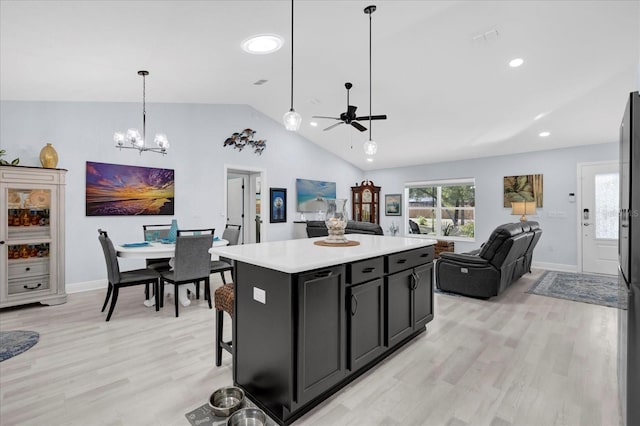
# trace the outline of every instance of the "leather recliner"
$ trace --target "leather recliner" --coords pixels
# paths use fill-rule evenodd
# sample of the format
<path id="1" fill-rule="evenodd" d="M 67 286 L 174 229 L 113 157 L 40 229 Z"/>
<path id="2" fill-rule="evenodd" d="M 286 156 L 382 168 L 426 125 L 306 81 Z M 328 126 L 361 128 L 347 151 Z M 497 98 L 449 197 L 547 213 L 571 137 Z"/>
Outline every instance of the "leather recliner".
<path id="1" fill-rule="evenodd" d="M 498 295 L 525 273 L 530 271 L 533 253 L 535 247 L 542 235 L 538 222 L 531 221 L 506 224 L 497 227 L 480 249 L 466 253 L 454 253 L 442 252 L 436 264 L 435 271 L 437 288 L 443 291 L 456 293 L 472 297 L 487 298 Z"/>

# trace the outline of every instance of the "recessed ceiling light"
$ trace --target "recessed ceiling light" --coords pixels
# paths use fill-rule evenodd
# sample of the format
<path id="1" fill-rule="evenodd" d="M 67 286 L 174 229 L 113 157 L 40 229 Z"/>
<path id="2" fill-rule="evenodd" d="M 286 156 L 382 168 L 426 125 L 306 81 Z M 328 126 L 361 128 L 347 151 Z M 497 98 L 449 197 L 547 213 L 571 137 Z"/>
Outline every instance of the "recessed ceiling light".
<path id="1" fill-rule="evenodd" d="M 261 34 L 250 37 L 242 42 L 241 46 L 244 51 L 253 54 L 267 54 L 272 53 L 280 49 L 283 44 L 283 38 L 274 34 Z"/>
<path id="2" fill-rule="evenodd" d="M 318 125 L 318 123 L 314 121 L 311 121 L 309 124 L 313 127 L 317 127 Z"/>
<path id="3" fill-rule="evenodd" d="M 542 131 L 544 132 L 540 132 L 539 135 L 541 137 L 546 137 L 550 136 L 550 132 L 546 131 Z"/>
<path id="4" fill-rule="evenodd" d="M 367 159 L 368 162 L 373 162 L 374 161 L 373 158 L 369 157 Z"/>
<path id="5" fill-rule="evenodd" d="M 524 60 L 521 58 L 514 58 L 516 59 L 512 59 L 509 63 L 509 66 L 514 68 L 519 67 L 523 64 Z"/>
<path id="6" fill-rule="evenodd" d="M 541 113 L 534 117 L 534 121 L 536 121 L 542 118 L 547 115 L 546 111 L 545 113 Z"/>

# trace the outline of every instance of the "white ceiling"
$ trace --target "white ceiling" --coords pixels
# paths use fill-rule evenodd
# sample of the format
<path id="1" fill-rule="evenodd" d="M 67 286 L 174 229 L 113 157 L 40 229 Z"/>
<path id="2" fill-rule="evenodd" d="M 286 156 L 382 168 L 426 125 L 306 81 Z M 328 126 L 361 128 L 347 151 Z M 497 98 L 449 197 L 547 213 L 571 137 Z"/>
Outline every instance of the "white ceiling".
<path id="1" fill-rule="evenodd" d="M 300 134 L 364 170 L 401 166 L 616 141 L 627 93 L 640 87 L 640 1 L 344 1 L 297 0 L 295 4 L 295 75 L 294 108 L 304 117 Z M 147 102 L 249 104 L 279 122 L 290 105 L 290 1 L 267 1 L 24 1 L 0 0 L 0 100 L 141 101 L 141 79 L 135 72 L 147 68 Z M 345 124 L 324 133 L 322 129 L 335 122 L 318 119 L 319 127 L 310 127 L 311 115 L 336 116 L 346 109 L 345 81 L 353 82 L 350 103 L 358 106 L 358 115 L 369 115 L 368 64 L 369 18 L 362 10 L 371 3 L 378 6 L 373 18 L 373 114 L 388 114 L 388 120 L 373 122 L 372 137 L 380 146 L 373 162 L 367 162 L 361 146 L 368 136 Z M 257 33 L 277 33 L 285 38 L 284 48 L 272 55 L 250 55 L 240 50 L 240 42 Z M 507 64 L 514 57 L 524 58 L 524 66 L 511 70 Z M 543 129 L 552 133 L 547 139 L 537 136 Z M 488 39 L 474 40 L 475 35 L 489 33 Z M 252 84 L 261 78 L 269 81 L 262 86 Z M 176 135 L 168 135 L 174 144 L 181 143 Z M 148 124 L 153 129 L 153 116 L 148 115 Z"/>

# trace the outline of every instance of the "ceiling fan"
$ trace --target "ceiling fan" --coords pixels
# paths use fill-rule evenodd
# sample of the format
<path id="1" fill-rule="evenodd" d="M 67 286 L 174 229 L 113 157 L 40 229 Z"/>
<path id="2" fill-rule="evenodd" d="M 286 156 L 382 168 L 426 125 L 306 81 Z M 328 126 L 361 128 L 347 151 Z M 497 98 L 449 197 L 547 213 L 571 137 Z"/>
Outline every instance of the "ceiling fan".
<path id="1" fill-rule="evenodd" d="M 347 111 L 340 114 L 340 117 L 317 116 L 313 116 L 313 118 L 321 118 L 337 120 L 341 121 L 322 130 L 327 131 L 339 125 L 344 124 L 350 125 L 362 132 L 368 130 L 364 126 L 357 122 L 359 121 L 378 120 L 383 120 L 387 118 L 387 115 L 364 116 L 358 117 L 356 114 L 357 106 L 349 105 L 349 91 L 353 86 L 351 82 L 346 82 L 345 87 L 347 90 Z"/>

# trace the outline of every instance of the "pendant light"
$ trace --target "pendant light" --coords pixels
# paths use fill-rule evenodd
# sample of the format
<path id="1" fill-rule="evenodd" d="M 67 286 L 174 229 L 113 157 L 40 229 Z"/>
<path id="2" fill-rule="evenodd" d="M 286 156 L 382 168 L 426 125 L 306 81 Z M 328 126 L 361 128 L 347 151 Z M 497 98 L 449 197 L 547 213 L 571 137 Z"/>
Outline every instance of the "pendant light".
<path id="1" fill-rule="evenodd" d="M 372 56 L 371 15 L 376 9 L 376 5 L 371 5 L 364 8 L 364 13 L 369 15 L 369 84 L 370 88 L 369 111 L 369 140 L 364 143 L 363 147 L 366 155 L 371 156 L 375 155 L 377 151 L 377 143 L 372 140 L 372 124 L 371 120 L 372 112 L 372 103 L 371 99 L 372 89 L 372 77 L 371 79 L 372 71 L 372 62 L 371 58 Z"/>
<path id="2" fill-rule="evenodd" d="M 291 97 L 290 110 L 284 114 L 283 119 L 284 124 L 286 129 L 290 131 L 296 131 L 299 129 L 302 119 L 301 115 L 294 110 L 293 105 L 293 95 L 294 73 L 294 37 L 293 33 L 294 29 L 294 0 L 291 0 Z"/>
<path id="3" fill-rule="evenodd" d="M 137 149 L 140 154 L 145 151 L 149 151 L 163 154 L 166 154 L 169 144 L 166 134 L 156 134 L 154 141 L 158 147 L 149 147 L 145 145 L 146 129 L 146 90 L 145 77 L 150 74 L 148 71 L 142 70 L 137 73 L 143 77 L 143 119 L 142 136 L 138 130 L 139 129 L 132 128 L 128 129 L 126 133 L 116 132 L 114 135 L 114 140 L 118 149 Z M 131 146 L 125 145 L 125 142 L 131 145 Z"/>

